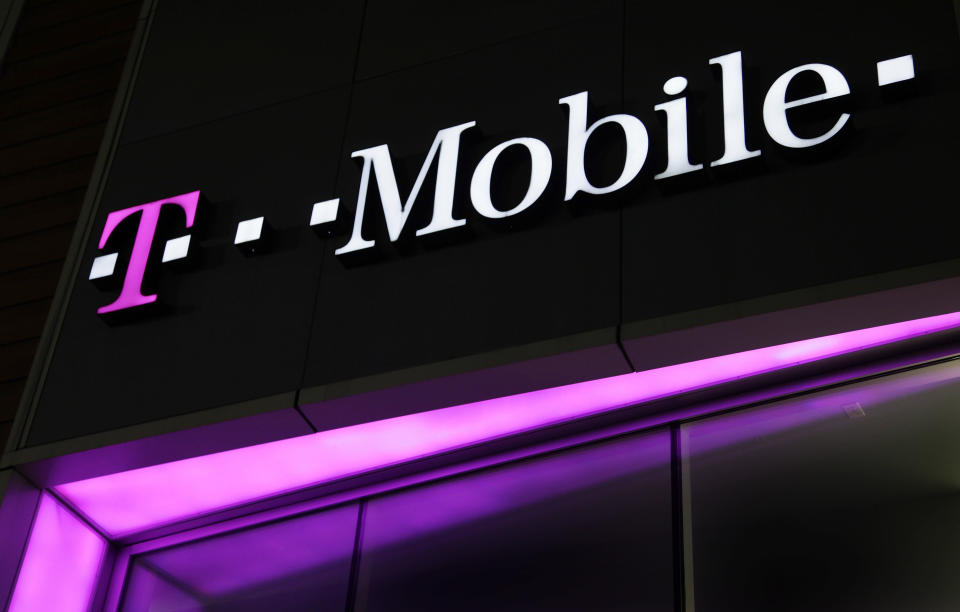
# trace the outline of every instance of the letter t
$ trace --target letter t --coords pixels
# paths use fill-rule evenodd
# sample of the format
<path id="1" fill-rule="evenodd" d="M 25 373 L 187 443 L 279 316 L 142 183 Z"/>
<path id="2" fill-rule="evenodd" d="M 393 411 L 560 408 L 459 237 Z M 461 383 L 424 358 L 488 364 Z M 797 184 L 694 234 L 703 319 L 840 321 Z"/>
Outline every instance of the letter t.
<path id="1" fill-rule="evenodd" d="M 194 223 L 200 192 L 195 191 L 180 195 L 112 212 L 107 217 L 98 247 L 102 249 L 118 224 L 128 217 L 136 213 L 141 213 L 139 224 L 120 295 L 115 301 L 98 309 L 99 315 L 136 306 L 148 304 L 156 301 L 157 295 L 142 295 L 142 284 L 161 209 L 166 204 L 178 205 L 185 212 L 186 220 L 185 228 L 190 228 Z"/>

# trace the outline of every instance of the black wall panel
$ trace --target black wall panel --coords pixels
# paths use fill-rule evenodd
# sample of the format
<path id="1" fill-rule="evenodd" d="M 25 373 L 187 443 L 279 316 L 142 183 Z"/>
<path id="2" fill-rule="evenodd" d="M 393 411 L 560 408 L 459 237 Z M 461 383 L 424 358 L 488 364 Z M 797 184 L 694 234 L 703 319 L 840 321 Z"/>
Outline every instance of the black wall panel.
<path id="1" fill-rule="evenodd" d="M 111 322 L 94 313 L 115 295 L 83 280 L 77 283 L 31 432 L 31 441 L 57 440 L 291 391 L 298 386 L 309 336 L 315 287 L 322 257 L 322 243 L 304 229 L 311 202 L 333 188 L 343 121 L 347 107 L 347 90 L 340 89 L 299 99 L 119 148 L 95 226 L 102 228 L 108 211 L 191 191 L 201 184 L 208 199 L 198 213 L 196 230 L 190 232 L 200 259 L 194 268 L 180 269 L 154 261 L 160 308 L 133 321 Z M 275 234 L 272 252 L 261 257 L 247 257 L 231 245 L 238 220 L 265 215 Z M 170 228 L 158 230 L 153 249 L 158 259 L 166 240 L 184 234 L 182 212 L 170 213 Z M 81 271 L 86 275 L 97 252 L 95 239 L 89 244 Z M 132 235 L 138 222 L 133 217 L 115 231 Z"/>
<path id="2" fill-rule="evenodd" d="M 454 203 L 454 218 L 467 218 L 467 226 L 444 241 L 442 234 L 415 238 L 413 230 L 428 224 L 433 188 L 422 191 L 400 240 L 391 245 L 385 229 L 375 186 L 369 193 L 364 237 L 377 239 L 375 260 L 359 263 L 335 257 L 332 251 L 347 242 L 345 234 L 330 240 L 324 263 L 305 387 L 614 326 L 618 316 L 619 213 L 612 205 L 591 210 L 562 204 L 566 116 L 556 99 L 588 89 L 598 107 L 619 108 L 620 57 L 618 47 L 620 6 L 606 1 L 606 11 L 588 21 L 552 29 L 356 84 L 344 154 L 389 142 L 402 195 L 410 191 L 437 130 L 471 121 L 478 125 L 464 133 Z M 469 207 L 471 174 L 482 156 L 499 143 L 522 136 L 542 139 L 553 151 L 553 171 L 541 204 L 506 219 L 486 220 Z M 526 189 L 529 158 L 519 151 L 513 163 L 524 170 L 505 178 L 501 190 L 492 189 L 494 201 L 508 208 L 519 201 Z M 338 187 L 351 219 L 361 173 L 359 163 L 345 164 Z M 505 153 L 501 167 L 510 163 Z"/>
<path id="3" fill-rule="evenodd" d="M 280 0 L 266 3 L 255 0 L 194 2 L 187 0 L 162 0 L 158 4 L 122 135 L 122 142 L 128 143 L 298 97 L 348 85 L 351 79 L 360 24 L 362 3 L 350 0 L 315 2 Z"/>
<path id="4" fill-rule="evenodd" d="M 607 22 L 622 11 L 622 2 L 606 0 L 587 2 L 580 0 L 493 0 L 486 2 L 447 2 L 443 0 L 419 0 L 415 2 L 397 2 L 389 0 L 367 0 L 363 36 L 358 56 L 357 78 L 361 80 L 527 38 L 543 31 L 565 28 L 566 35 L 576 39 L 576 31 L 593 29 L 598 22 Z M 614 52 L 617 48 L 617 36 L 611 31 L 613 37 L 602 44 Z M 547 63 L 558 67 L 563 64 L 551 61 Z"/>
<path id="5" fill-rule="evenodd" d="M 86 277 L 107 212 L 200 188 L 207 197 L 195 237 L 201 249 L 193 269 L 158 266 L 155 280 L 166 309 L 131 322 L 107 322 L 95 313 L 116 294 L 78 278 L 30 433 L 33 445 L 211 408 L 589 333 L 628 338 L 644 325 L 708 308 L 730 308 L 748 300 L 960 258 L 952 193 L 960 123 L 956 116 L 960 52 L 952 2 L 871 6 L 815 0 L 785 3 L 534 2 L 195 2 L 159 1 L 117 150 L 80 267 Z M 409 192 L 438 130 L 476 120 L 461 142 L 454 210 L 468 227 L 431 236 L 413 236 L 428 223 L 436 171 L 431 170 L 399 241 L 389 242 L 375 184 L 370 185 L 363 235 L 379 242 L 366 258 L 344 259 L 333 252 L 348 241 L 362 168 L 350 153 L 386 143 L 390 148 L 402 197 Z M 621 111 L 640 117 L 651 136 L 645 167 L 629 186 L 613 194 L 564 199 L 567 115 L 558 98 L 589 90 L 591 121 Z M 743 53 L 747 142 L 761 157 L 662 181 L 653 178 L 666 165 L 666 135 L 663 84 L 670 77 L 686 76 L 691 160 L 708 164 L 720 155 L 724 138 L 720 79 L 707 60 L 738 50 Z M 550 146 L 554 165 L 547 190 L 527 212 L 493 222 L 470 208 L 469 183 L 476 164 L 494 145 L 519 136 L 536 137 Z M 790 112 L 797 130 L 813 135 L 846 110 L 852 118 L 835 140 L 806 150 L 786 150 L 766 135 L 761 104 L 770 83 L 789 69 L 814 61 L 841 69 L 854 92 L 841 100 Z M 617 128 L 599 130 L 587 150 L 589 175 L 598 186 L 615 180 L 625 151 Z M 230 245 L 238 220 L 262 215 L 276 231 L 272 250 L 246 258 Z M 517 201 L 526 187 L 527 159 L 505 154 L 493 187 L 498 202 Z M 917 79 L 880 89 L 875 62 L 908 54 L 915 55 Z M 340 197 L 340 216 L 332 235 L 317 235 L 306 226 L 313 202 Z M 818 83 L 800 80 L 790 96 L 813 95 Z M 174 218 L 153 246 L 181 233 Z"/>
<path id="6" fill-rule="evenodd" d="M 692 3 L 681 16 L 675 6 L 629 3 L 626 31 L 640 33 L 654 24 L 676 36 L 628 36 L 626 40 L 626 109 L 645 120 L 660 159 L 651 159 L 650 173 L 665 168 L 663 113 L 654 114 L 652 106 L 667 99 L 660 88 L 670 76 L 687 76 L 692 162 L 709 166 L 698 173 L 655 182 L 642 174 L 633 185 L 635 195 L 624 211 L 624 321 L 637 321 L 960 257 L 960 248 L 948 229 L 960 222 L 960 209 L 952 205 L 960 122 L 954 110 L 960 101 L 960 49 L 951 3 L 927 2 L 921 7 L 904 2 L 870 6 L 816 0 L 799 3 Z M 830 128 L 842 110 L 852 115 L 844 129 L 828 143 L 807 149 L 787 149 L 769 138 L 762 117 L 763 100 L 770 85 L 789 69 L 814 62 L 832 65 L 844 74 L 852 92 L 846 105 L 812 117 L 796 109 L 791 116 L 798 134 L 818 135 Z M 708 167 L 723 154 L 723 107 L 719 72 L 707 60 L 736 51 L 743 54 L 747 144 L 762 156 L 730 166 Z M 878 87 L 876 62 L 913 53 L 918 78 L 908 83 Z M 787 90 L 795 97 L 823 92 L 815 91 Z"/>

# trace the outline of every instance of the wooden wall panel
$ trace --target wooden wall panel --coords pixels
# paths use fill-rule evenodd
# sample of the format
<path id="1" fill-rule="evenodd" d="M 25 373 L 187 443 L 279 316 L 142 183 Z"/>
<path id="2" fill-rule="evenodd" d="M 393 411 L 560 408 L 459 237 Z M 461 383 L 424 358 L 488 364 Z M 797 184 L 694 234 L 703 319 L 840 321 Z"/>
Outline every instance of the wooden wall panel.
<path id="1" fill-rule="evenodd" d="M 125 53 L 129 42 L 129 36 L 122 32 L 98 40 L 20 61 L 8 66 L 4 71 L 3 79 L 0 83 L 0 91 L 7 91 L 57 78 L 81 71 L 88 67 L 112 63 L 119 54 Z"/>
<path id="2" fill-rule="evenodd" d="M 43 27 L 31 27 L 30 22 L 25 20 L 26 27 L 20 28 L 6 58 L 8 65 L 30 58 L 97 41 L 104 37 L 122 32 L 131 33 L 140 9 L 140 2 L 129 2 L 105 9 L 94 10 L 57 24 Z M 24 8 L 24 19 L 32 10 L 33 2 L 28 1 Z"/>
<path id="3" fill-rule="evenodd" d="M 2 316 L 2 309 L 11 306 L 50 297 L 59 278 L 63 263 L 61 260 L 47 264 L 33 265 L 0 275 L 0 316 Z M 0 219 L 4 216 L 0 210 Z"/>
<path id="4" fill-rule="evenodd" d="M 0 176 L 0 208 L 14 205 L 33 200 L 42 199 L 54 194 L 85 187 L 88 183 L 95 160 L 95 154 L 85 157 L 43 166 L 10 176 Z M 56 152 L 51 152 L 51 156 L 55 156 Z"/>
<path id="5" fill-rule="evenodd" d="M 31 233 L 44 229 L 74 222 L 76 217 L 76 202 L 85 195 L 82 189 L 76 189 L 36 200 L 13 205 L 3 210 L 2 216 L 3 222 L 0 226 L 0 240 Z"/>
<path id="6" fill-rule="evenodd" d="M 0 147 L 6 147 L 29 141 L 33 139 L 54 135 L 71 129 L 101 122 L 103 117 L 109 113 L 114 98 L 113 91 L 76 100 L 50 109 L 37 111 L 31 114 L 29 121 L 25 121 L 21 115 L 0 121 Z"/>
<path id="7" fill-rule="evenodd" d="M 87 17 L 102 11 L 109 10 L 121 5 L 130 4 L 132 0 L 84 0 L 80 2 L 76 0 L 49 0 L 44 2 L 32 2 L 28 13 L 22 15 L 20 22 L 21 28 L 28 31 L 36 31 L 46 27 L 58 25 Z"/>
<path id="8" fill-rule="evenodd" d="M 124 66 L 122 60 L 106 64 L 90 67 L 64 76 L 28 86 L 0 92 L 0 119 L 15 117 L 22 121 L 33 122 L 32 118 L 27 116 L 42 110 L 59 108 L 72 101 L 95 95 L 114 92 Z M 0 82 L 4 79 L 0 72 Z"/>

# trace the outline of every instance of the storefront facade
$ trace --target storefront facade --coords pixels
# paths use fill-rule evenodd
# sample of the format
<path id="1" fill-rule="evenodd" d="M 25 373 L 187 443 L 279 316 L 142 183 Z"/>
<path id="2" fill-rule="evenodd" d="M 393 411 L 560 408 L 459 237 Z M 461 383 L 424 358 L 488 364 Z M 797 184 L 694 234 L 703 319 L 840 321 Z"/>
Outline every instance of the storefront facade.
<path id="1" fill-rule="evenodd" d="M 144 5 L 58 294 L 4 456 L 2 583 L 9 610 L 515 609 L 782 610 L 948 610 L 960 597 L 956 587 L 957 419 L 960 341 L 960 212 L 951 204 L 960 128 L 960 43 L 955 2 L 867 9 L 828 2 L 682 7 L 629 2 L 431 3 L 199 3 L 159 0 Z"/>

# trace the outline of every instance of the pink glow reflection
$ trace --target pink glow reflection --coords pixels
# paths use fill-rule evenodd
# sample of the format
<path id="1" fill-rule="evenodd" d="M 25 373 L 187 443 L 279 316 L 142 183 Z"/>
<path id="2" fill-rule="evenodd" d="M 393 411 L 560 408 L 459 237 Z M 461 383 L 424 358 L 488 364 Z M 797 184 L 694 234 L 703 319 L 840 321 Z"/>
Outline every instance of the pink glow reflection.
<path id="1" fill-rule="evenodd" d="M 290 491 L 484 441 L 749 376 L 759 374 L 954 327 L 960 326 L 960 312 L 849 332 L 634 373 L 393 418 L 64 484 L 56 489 L 108 533 L 116 537 Z"/>
<path id="2" fill-rule="evenodd" d="M 47 493 L 41 498 L 9 609 L 10 612 L 56 611 L 61 612 L 86 612 L 92 603 L 100 570 L 107 548 L 105 540 Z"/>
<path id="3" fill-rule="evenodd" d="M 206 600 L 220 600 L 272 584 L 277 584 L 296 576 L 305 577 L 304 589 L 314 591 L 321 587 L 325 575 L 334 574 L 333 582 L 347 583 L 358 515 L 357 506 L 353 505 L 263 525 L 255 529 L 239 530 L 218 537 L 204 539 L 188 544 L 154 552 L 144 557 L 150 566 L 161 571 L 163 575 L 175 578 L 179 584 L 189 585 L 193 593 L 202 595 Z"/>
<path id="4" fill-rule="evenodd" d="M 955 383 L 960 375 L 960 365 L 952 363 L 907 373 L 804 398 L 705 419 L 683 426 L 685 456 L 727 448 L 749 441 L 822 423 L 831 419 L 849 420 L 845 409 L 854 405 L 872 407 L 907 396 L 912 396 L 948 383 Z"/>
<path id="5" fill-rule="evenodd" d="M 367 506 L 362 548 L 364 553 L 417 540 L 446 530 L 463 529 L 470 524 L 525 508 L 539 507 L 548 513 L 553 501 L 579 496 L 596 500 L 604 488 L 618 481 L 623 489 L 641 490 L 640 479 L 645 472 L 663 468 L 670 460 L 670 437 L 663 430 L 651 434 L 605 442 L 601 444 L 540 458 L 532 462 L 517 462 L 506 468 L 485 471 L 461 478 L 442 481 L 427 487 L 415 488 L 371 501 Z"/>

